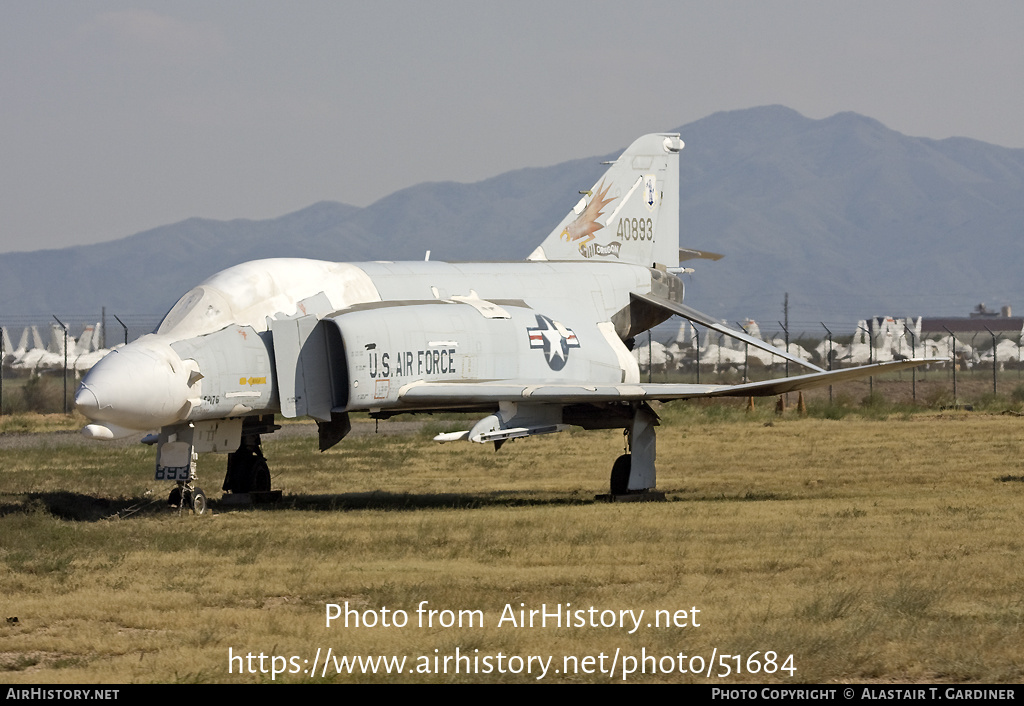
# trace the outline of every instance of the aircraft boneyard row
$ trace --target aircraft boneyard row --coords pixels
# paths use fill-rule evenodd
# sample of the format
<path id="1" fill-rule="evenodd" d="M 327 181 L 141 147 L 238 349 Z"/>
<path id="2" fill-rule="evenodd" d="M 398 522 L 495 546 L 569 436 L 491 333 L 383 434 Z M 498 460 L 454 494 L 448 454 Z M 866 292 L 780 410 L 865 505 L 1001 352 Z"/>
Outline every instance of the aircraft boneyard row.
<path id="1" fill-rule="evenodd" d="M 50 341 L 45 346 L 37 326 L 24 327 L 18 346 L 12 346 L 7 327 L 0 327 L 3 344 L 3 367 L 18 371 L 38 372 L 44 370 L 59 370 L 65 367 L 64 332 L 62 327 L 56 324 L 50 324 Z M 101 348 L 102 335 L 99 324 L 85 326 L 81 334 L 77 339 L 69 336 L 66 362 L 68 369 L 83 372 L 89 370 L 105 356 L 111 349 Z"/>
<path id="2" fill-rule="evenodd" d="M 953 336 L 932 334 L 922 338 L 922 317 L 903 319 L 882 316 L 871 321 L 861 320 L 856 323 L 852 342 L 843 344 L 824 338 L 810 351 L 791 341 L 788 350 L 792 355 L 834 368 L 919 357 L 933 358 L 965 368 L 976 366 L 992 367 L 993 350 L 989 333 Z M 683 321 L 673 341 L 666 344 L 656 340 L 637 339 L 638 345 L 633 351 L 641 370 L 692 372 L 697 364 L 713 373 L 741 369 L 744 365 L 756 364 L 767 367 L 782 367 L 786 360 L 766 350 L 751 349 L 742 342 L 730 339 L 721 334 L 697 336 L 689 323 Z M 999 338 L 994 349 L 1000 370 L 1006 362 L 1017 365 L 1024 361 L 1024 335 L 1012 333 L 1013 339 Z M 741 325 L 748 334 L 761 338 L 760 328 L 757 323 L 749 319 Z M 786 349 L 785 339 L 779 335 L 766 341 L 777 348 Z M 980 340 L 985 346 L 973 347 L 970 342 Z"/>
<path id="3" fill-rule="evenodd" d="M 478 413 L 481 418 L 463 431 L 438 435 L 435 440 L 502 444 L 511 439 L 561 431 L 573 425 L 588 429 L 625 428 L 628 451 L 611 465 L 612 494 L 644 493 L 655 489 L 655 414 L 650 401 L 723 396 L 775 395 L 917 365 L 926 360 L 897 361 L 829 373 L 683 305 L 678 228 L 678 156 L 684 145 L 676 134 L 649 134 L 636 140 L 523 262 L 490 263 L 400 262 L 334 263 L 300 259 L 271 259 L 244 263 L 220 272 L 185 294 L 170 310 L 156 331 L 112 352 L 88 373 L 76 394 L 76 405 L 91 422 L 82 431 L 94 439 L 108 439 L 159 428 L 156 478 L 177 482 L 171 498 L 203 511 L 206 497 L 196 485 L 196 452 L 230 453 L 224 489 L 233 492 L 269 489 L 270 477 L 258 441 L 275 429 L 274 416 L 315 418 L 322 451 L 341 441 L 350 429 L 349 412 L 364 411 L 375 417 L 444 410 Z M 676 314 L 806 366 L 812 373 L 740 385 L 644 384 L 631 351 L 636 336 Z"/>

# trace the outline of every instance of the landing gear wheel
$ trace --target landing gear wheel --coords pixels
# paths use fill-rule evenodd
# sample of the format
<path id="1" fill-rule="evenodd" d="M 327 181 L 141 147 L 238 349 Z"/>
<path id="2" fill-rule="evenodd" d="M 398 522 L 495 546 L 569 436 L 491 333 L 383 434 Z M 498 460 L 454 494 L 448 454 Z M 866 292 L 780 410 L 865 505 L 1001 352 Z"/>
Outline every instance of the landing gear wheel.
<path id="1" fill-rule="evenodd" d="M 628 493 L 632 459 L 630 454 L 623 454 L 617 458 L 613 465 L 610 478 L 610 491 L 611 495 L 623 495 Z"/>
<path id="2" fill-rule="evenodd" d="M 171 490 L 168 499 L 168 505 L 173 508 L 177 508 L 181 506 L 182 492 L 182 486 L 177 486 Z"/>
<path id="3" fill-rule="evenodd" d="M 207 509 L 207 499 L 205 494 L 200 488 L 196 488 L 191 492 L 190 507 L 196 515 L 203 515 Z"/>
<path id="4" fill-rule="evenodd" d="M 259 458 L 256 462 L 254 470 L 254 481 L 252 490 L 258 492 L 266 492 L 271 490 L 271 476 L 268 465 L 265 459 Z"/>
<path id="5" fill-rule="evenodd" d="M 267 462 L 262 452 L 258 435 L 244 436 L 237 451 L 228 455 L 227 469 L 224 482 L 222 486 L 224 491 L 236 494 L 271 491 L 271 476 Z"/>
<path id="6" fill-rule="evenodd" d="M 207 509 L 207 499 L 205 493 L 199 488 L 194 488 L 190 489 L 186 488 L 182 496 L 183 501 L 180 509 L 191 509 L 197 515 L 201 515 L 205 513 Z"/>

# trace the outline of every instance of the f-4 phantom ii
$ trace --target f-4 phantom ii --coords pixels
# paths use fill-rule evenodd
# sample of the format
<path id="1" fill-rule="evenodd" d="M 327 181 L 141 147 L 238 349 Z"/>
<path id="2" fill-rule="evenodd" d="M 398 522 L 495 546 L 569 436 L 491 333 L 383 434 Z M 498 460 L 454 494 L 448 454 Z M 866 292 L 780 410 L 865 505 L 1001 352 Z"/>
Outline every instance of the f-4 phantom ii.
<path id="1" fill-rule="evenodd" d="M 363 410 L 378 419 L 409 412 L 456 411 L 482 414 L 468 430 L 437 435 L 436 441 L 493 442 L 497 448 L 510 439 L 566 430 L 624 428 L 628 452 L 615 460 L 611 474 L 612 494 L 641 493 L 655 489 L 655 427 L 659 420 L 649 402 L 706 397 L 776 395 L 921 364 L 926 360 L 909 360 L 828 372 L 685 306 L 680 260 L 709 254 L 678 248 L 678 158 L 683 145 L 678 134 L 649 134 L 634 141 L 523 263 L 449 263 L 441 261 L 338 263 L 301 259 L 269 259 L 243 263 L 216 274 L 185 294 L 167 313 L 156 331 L 110 353 L 84 378 L 74 401 L 90 422 L 82 431 L 91 438 L 107 439 L 159 428 L 155 478 L 178 482 L 171 496 L 201 513 L 207 500 L 195 484 L 197 452 L 229 453 L 225 491 L 270 490 L 270 474 L 260 448 L 260 437 L 276 430 L 275 417 L 312 417 L 318 424 L 320 450 L 332 447 L 350 431 L 349 413 Z M 805 375 L 736 385 L 642 383 L 632 349 L 635 336 L 676 314 L 811 368 Z"/>

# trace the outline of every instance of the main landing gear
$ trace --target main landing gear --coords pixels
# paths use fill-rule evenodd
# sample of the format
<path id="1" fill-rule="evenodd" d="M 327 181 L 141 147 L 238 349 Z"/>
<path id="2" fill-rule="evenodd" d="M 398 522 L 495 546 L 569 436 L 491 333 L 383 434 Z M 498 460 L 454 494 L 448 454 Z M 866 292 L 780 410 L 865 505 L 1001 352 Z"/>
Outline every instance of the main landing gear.
<path id="1" fill-rule="evenodd" d="M 661 501 L 665 499 L 664 493 L 655 490 L 656 482 L 656 470 L 655 465 L 656 451 L 655 428 L 658 424 L 658 416 L 645 402 L 634 407 L 631 424 L 625 429 L 627 452 L 616 459 L 613 465 L 610 477 L 610 494 L 598 498 L 614 502 Z"/>
<path id="2" fill-rule="evenodd" d="M 227 470 L 222 487 L 225 492 L 238 493 L 266 492 L 271 490 L 271 477 L 268 464 L 263 454 L 259 434 L 251 434 L 243 436 L 239 447 L 235 452 L 228 454 Z"/>
<path id="3" fill-rule="evenodd" d="M 250 417 L 243 420 L 238 448 L 228 454 L 227 468 L 222 488 L 225 492 L 221 499 L 222 504 L 235 505 L 261 504 L 280 500 L 281 492 L 271 490 L 272 480 L 268 463 L 263 453 L 261 445 L 261 435 L 272 433 L 280 427 L 274 423 L 274 415 L 266 415 L 259 417 Z"/>
<path id="4" fill-rule="evenodd" d="M 614 463 L 612 468 L 610 480 L 610 492 L 612 496 L 621 495 L 626 495 L 629 491 L 629 482 L 631 473 L 632 459 L 632 455 L 627 453 L 618 457 Z"/>

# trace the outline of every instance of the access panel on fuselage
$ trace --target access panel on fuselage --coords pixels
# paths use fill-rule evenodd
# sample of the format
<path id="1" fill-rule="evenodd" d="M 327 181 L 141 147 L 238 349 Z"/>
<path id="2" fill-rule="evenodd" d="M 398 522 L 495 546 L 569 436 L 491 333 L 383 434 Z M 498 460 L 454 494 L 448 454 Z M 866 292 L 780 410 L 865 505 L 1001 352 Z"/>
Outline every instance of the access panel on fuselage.
<path id="1" fill-rule="evenodd" d="M 171 343 L 171 347 L 183 361 L 194 359 L 199 376 L 193 389 L 199 404 L 194 404 L 188 415 L 188 420 L 198 420 L 245 416 L 271 409 L 275 406 L 272 366 L 266 336 L 247 326 L 231 325 L 216 332 Z"/>
<path id="2" fill-rule="evenodd" d="M 281 413 L 286 417 L 308 416 L 325 421 L 331 420 L 331 409 L 346 406 L 348 382 L 345 367 L 344 344 L 337 329 L 326 325 L 313 315 L 291 319 L 277 320 L 272 322 L 276 377 L 279 393 Z"/>

